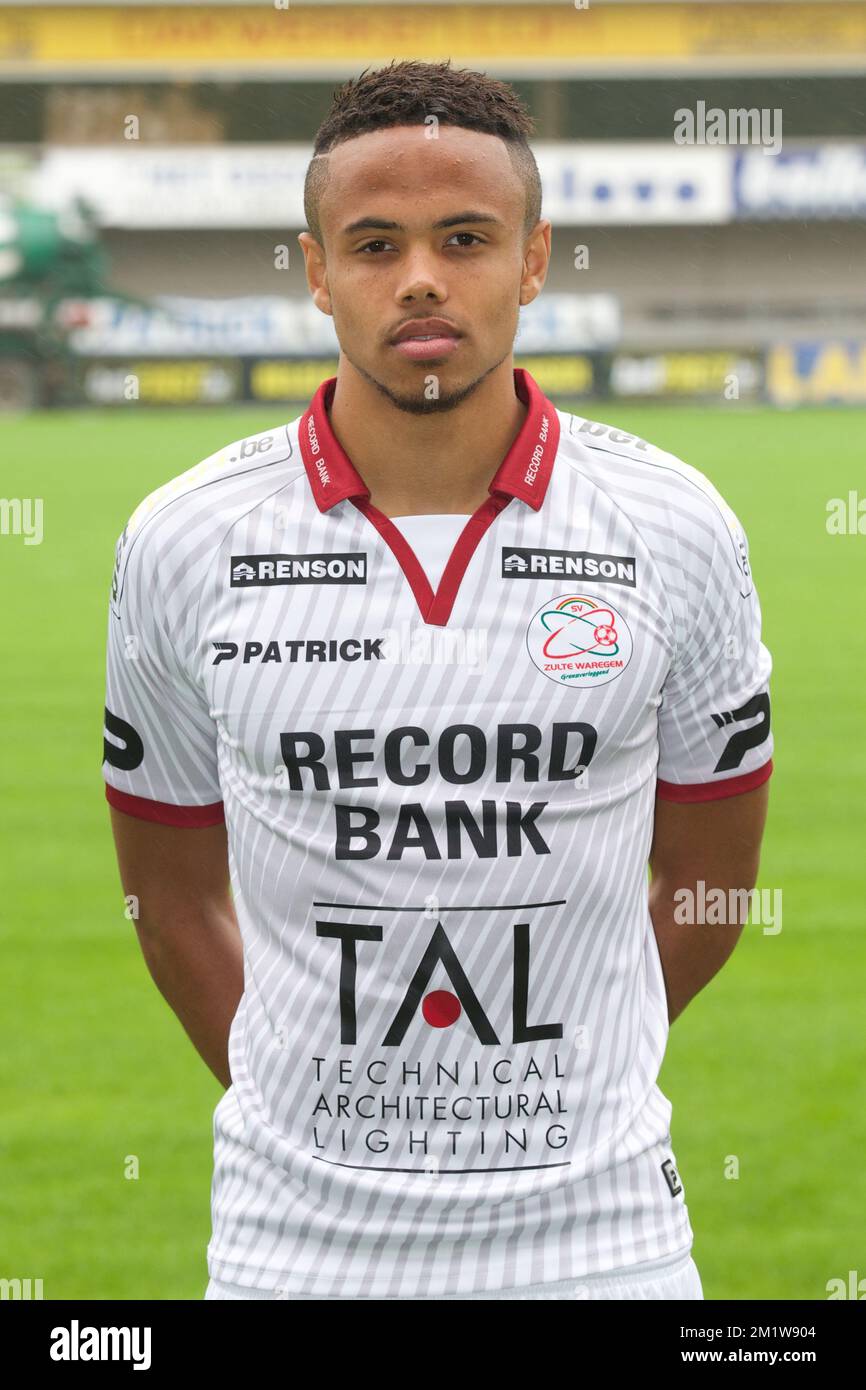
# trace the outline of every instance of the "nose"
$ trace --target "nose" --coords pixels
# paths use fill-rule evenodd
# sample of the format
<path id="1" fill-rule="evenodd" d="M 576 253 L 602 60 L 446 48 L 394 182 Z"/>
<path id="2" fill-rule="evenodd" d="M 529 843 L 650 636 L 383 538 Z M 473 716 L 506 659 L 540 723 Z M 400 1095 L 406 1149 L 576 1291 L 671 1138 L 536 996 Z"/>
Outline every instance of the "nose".
<path id="1" fill-rule="evenodd" d="M 402 270 L 396 293 L 398 300 L 432 298 L 442 302 L 447 296 L 447 290 L 442 279 L 440 268 L 436 265 L 434 253 L 427 247 L 416 247 L 409 251 L 403 259 Z"/>

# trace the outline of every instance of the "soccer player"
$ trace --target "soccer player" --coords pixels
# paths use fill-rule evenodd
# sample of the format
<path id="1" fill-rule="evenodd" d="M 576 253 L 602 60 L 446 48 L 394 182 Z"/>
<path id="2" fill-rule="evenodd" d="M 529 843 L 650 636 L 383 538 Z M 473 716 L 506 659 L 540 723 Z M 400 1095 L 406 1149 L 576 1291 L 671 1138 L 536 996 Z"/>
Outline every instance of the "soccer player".
<path id="1" fill-rule="evenodd" d="M 105 774 L 123 887 L 139 904 L 136 928 L 151 975 L 226 1092 L 216 1106 L 208 1299 L 703 1298 L 685 1195 L 670 1136 L 671 1105 L 657 1084 L 670 1024 L 729 957 L 746 919 L 741 904 L 755 884 L 771 768 L 768 655 L 743 529 L 713 485 L 697 469 L 630 433 L 555 408 L 512 357 L 519 310 L 542 290 L 551 249 L 525 111 L 511 88 L 480 73 L 412 62 L 365 73 L 340 89 L 317 138 L 305 190 L 308 231 L 299 235 L 312 300 L 333 319 L 341 348 L 337 376 L 321 383 L 301 418 L 232 444 L 145 498 L 119 539 L 109 615 Z M 708 892 L 739 905 L 713 926 L 701 919 Z"/>

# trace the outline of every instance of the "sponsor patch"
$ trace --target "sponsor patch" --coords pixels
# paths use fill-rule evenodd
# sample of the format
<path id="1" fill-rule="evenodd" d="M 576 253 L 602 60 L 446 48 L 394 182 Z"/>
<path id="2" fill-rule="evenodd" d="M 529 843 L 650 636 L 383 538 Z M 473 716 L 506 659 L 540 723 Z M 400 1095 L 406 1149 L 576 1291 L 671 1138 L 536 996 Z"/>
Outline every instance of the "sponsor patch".
<path id="1" fill-rule="evenodd" d="M 533 578 L 551 576 L 598 580 L 625 585 L 632 588 L 636 587 L 636 557 L 610 555 L 595 552 L 513 547 L 501 547 L 502 578 Z"/>
<path id="2" fill-rule="evenodd" d="M 754 584 L 749 561 L 748 547 L 744 531 L 736 515 L 726 502 L 722 498 L 722 509 L 733 544 L 736 562 L 741 574 L 741 598 L 748 598 L 754 590 Z"/>
<path id="3" fill-rule="evenodd" d="M 215 666 L 241 657 L 242 664 L 253 664 L 339 661 L 380 660 L 384 657 L 381 648 L 385 637 L 374 638 L 324 639 L 247 640 L 242 644 L 231 641 L 212 641 L 216 654 L 211 663 Z"/>
<path id="4" fill-rule="evenodd" d="M 631 633 L 622 615 L 604 598 L 587 595 L 566 594 L 553 598 L 538 609 L 527 627 L 527 647 L 533 663 L 550 679 L 560 684 L 571 684 L 585 688 L 605 684 L 621 674 L 631 658 L 633 646 Z"/>
<path id="5" fill-rule="evenodd" d="M 110 591 L 110 606 L 116 616 L 120 616 L 120 598 L 122 569 L 129 533 L 129 522 L 116 542 L 115 558 Z"/>
<path id="6" fill-rule="evenodd" d="M 666 1181 L 670 1190 L 672 1196 L 676 1196 L 683 1191 L 682 1184 L 676 1169 L 671 1159 L 666 1159 L 661 1166 Z"/>
<path id="7" fill-rule="evenodd" d="M 353 552 L 349 553 L 327 553 L 303 555 L 289 555 L 277 554 L 232 556 L 230 563 L 230 587 L 250 587 L 289 584 L 367 584 L 367 553 Z"/>

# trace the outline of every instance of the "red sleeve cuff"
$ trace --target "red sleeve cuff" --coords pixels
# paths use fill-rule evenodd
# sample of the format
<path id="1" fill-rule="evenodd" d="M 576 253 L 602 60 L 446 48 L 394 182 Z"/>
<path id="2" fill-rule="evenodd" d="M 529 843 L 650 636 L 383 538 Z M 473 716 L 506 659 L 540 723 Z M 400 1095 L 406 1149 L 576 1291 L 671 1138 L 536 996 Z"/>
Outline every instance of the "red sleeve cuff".
<path id="1" fill-rule="evenodd" d="M 105 783 L 105 795 L 109 803 L 121 812 L 140 819 L 181 828 L 204 828 L 219 824 L 225 820 L 223 801 L 205 805 L 175 805 L 124 793 Z"/>
<path id="2" fill-rule="evenodd" d="M 769 779 L 773 769 L 773 763 L 771 758 L 766 764 L 756 770 L 736 777 L 710 783 L 680 784 L 657 780 L 657 796 L 661 799 L 678 803 L 688 803 L 705 802 L 741 794 L 757 787 Z"/>

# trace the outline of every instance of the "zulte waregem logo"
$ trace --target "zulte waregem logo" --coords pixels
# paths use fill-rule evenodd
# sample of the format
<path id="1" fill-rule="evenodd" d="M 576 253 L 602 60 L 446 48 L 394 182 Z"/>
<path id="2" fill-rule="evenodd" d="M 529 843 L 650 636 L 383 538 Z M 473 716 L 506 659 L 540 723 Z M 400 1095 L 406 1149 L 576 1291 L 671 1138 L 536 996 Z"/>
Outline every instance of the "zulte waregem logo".
<path id="1" fill-rule="evenodd" d="M 620 675 L 630 660 L 633 648 L 631 633 L 622 614 L 607 601 L 586 595 L 569 594 L 557 597 L 544 604 L 531 619 L 527 631 L 527 647 L 531 658 L 540 671 L 557 683 L 590 686 L 605 684 Z"/>

